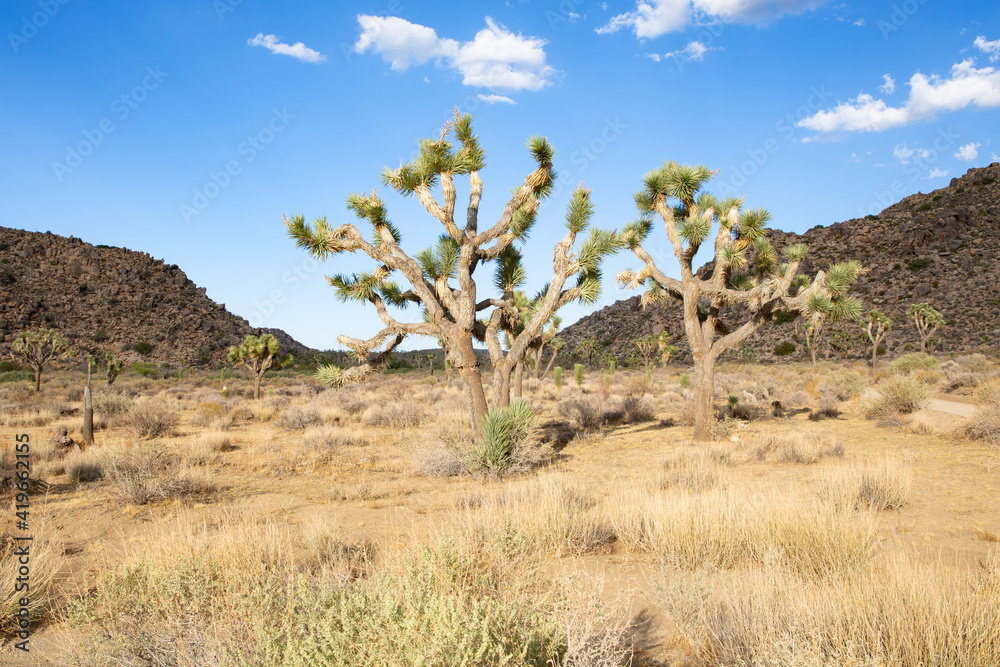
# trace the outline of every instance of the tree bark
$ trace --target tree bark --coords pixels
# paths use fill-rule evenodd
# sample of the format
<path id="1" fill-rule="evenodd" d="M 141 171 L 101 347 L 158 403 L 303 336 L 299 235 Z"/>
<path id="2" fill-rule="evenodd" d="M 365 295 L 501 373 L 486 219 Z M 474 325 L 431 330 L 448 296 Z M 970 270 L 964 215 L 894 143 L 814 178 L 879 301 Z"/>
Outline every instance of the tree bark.
<path id="1" fill-rule="evenodd" d="M 262 373 L 255 375 L 254 394 L 254 400 L 259 400 L 260 396 L 260 388 L 262 377 Z"/>
<path id="2" fill-rule="evenodd" d="M 513 395 L 517 398 L 522 398 L 523 390 L 524 368 L 525 364 L 524 361 L 517 363 L 515 370 L 514 387 Z"/>
<path id="3" fill-rule="evenodd" d="M 557 349 L 553 348 L 551 357 L 542 374 L 543 378 L 547 376 L 551 370 L 554 364 L 559 352 Z"/>
<path id="4" fill-rule="evenodd" d="M 695 381 L 696 385 L 695 400 L 695 422 L 694 441 L 709 441 L 713 440 L 712 427 L 715 421 L 714 406 L 714 375 L 716 359 L 714 354 L 710 351 L 695 358 Z"/>
<path id="5" fill-rule="evenodd" d="M 478 442 L 480 435 L 480 425 L 486 414 L 488 407 L 485 392 L 483 388 L 478 357 L 475 353 L 471 338 L 462 337 L 459 344 L 453 348 L 457 354 L 459 363 L 458 370 L 466 385 L 471 427 L 474 439 Z"/>
<path id="6" fill-rule="evenodd" d="M 84 419 L 82 431 L 82 437 L 84 442 L 88 444 L 93 444 L 94 440 L 93 435 L 93 406 L 91 390 L 89 383 L 84 389 Z"/>
<path id="7" fill-rule="evenodd" d="M 35 389 L 35 393 L 38 393 L 40 390 L 40 385 L 42 369 L 41 366 L 35 366 L 34 369 Z"/>

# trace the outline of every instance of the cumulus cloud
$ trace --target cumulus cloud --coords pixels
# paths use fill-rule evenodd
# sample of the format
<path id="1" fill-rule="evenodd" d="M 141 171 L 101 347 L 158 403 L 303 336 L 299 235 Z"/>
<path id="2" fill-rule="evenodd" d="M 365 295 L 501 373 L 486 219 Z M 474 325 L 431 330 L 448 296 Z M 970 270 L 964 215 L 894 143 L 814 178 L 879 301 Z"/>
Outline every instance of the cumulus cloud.
<path id="1" fill-rule="evenodd" d="M 266 48 L 274 54 L 287 55 L 306 62 L 317 64 L 326 61 L 326 56 L 317 51 L 305 46 L 301 41 L 292 45 L 278 41 L 278 36 L 259 33 L 248 41 L 248 45 L 253 46 L 262 46 Z"/>
<path id="2" fill-rule="evenodd" d="M 1000 59 L 1000 39 L 991 41 L 986 40 L 985 36 L 978 36 L 974 42 L 974 46 L 984 53 L 988 55 L 990 61 L 994 62 Z"/>
<path id="3" fill-rule="evenodd" d="M 477 33 L 472 40 L 462 43 L 452 39 L 442 38 L 431 28 L 396 17 L 380 17 L 359 15 L 357 19 L 362 32 L 354 46 L 355 52 L 364 53 L 370 50 L 380 55 L 396 71 L 406 71 L 410 66 L 423 64 L 433 60 L 461 74 L 465 85 L 507 90 L 539 90 L 550 83 L 555 70 L 546 65 L 545 40 L 513 33 L 490 18 L 486 18 L 487 27 Z"/>
<path id="4" fill-rule="evenodd" d="M 688 26 L 697 14 L 709 20 L 719 20 L 732 23 L 755 23 L 769 21 L 788 14 L 799 14 L 823 5 L 829 0 L 638 0 L 634 10 L 616 15 L 605 25 L 597 29 L 598 34 L 614 33 L 626 28 L 631 29 L 639 39 L 654 38 L 668 33 L 682 30 Z"/>
<path id="5" fill-rule="evenodd" d="M 516 104 L 516 102 L 512 99 L 503 95 L 493 94 L 488 95 L 478 94 L 476 98 L 488 104 L 504 103 L 505 104 Z"/>
<path id="6" fill-rule="evenodd" d="M 910 93 L 904 105 L 895 107 L 864 93 L 829 110 L 822 110 L 798 122 L 798 126 L 822 133 L 845 132 L 877 132 L 906 125 L 932 117 L 939 113 L 960 110 L 970 107 L 989 108 L 1000 106 L 1000 71 L 992 67 L 975 68 L 974 60 L 966 60 L 952 66 L 947 79 L 937 75 L 927 76 L 918 72 L 909 79 Z"/>
<path id="7" fill-rule="evenodd" d="M 929 180 L 931 179 L 945 177 L 949 175 L 950 170 L 946 170 L 941 168 L 934 168 L 923 180 Z"/>
<path id="8" fill-rule="evenodd" d="M 884 74 L 883 77 L 884 83 L 878 87 L 880 91 L 886 94 L 892 94 L 896 89 L 896 84 L 894 79 L 888 74 Z"/>
<path id="9" fill-rule="evenodd" d="M 665 57 L 681 58 L 688 61 L 701 62 L 704 60 L 704 54 L 709 50 L 705 45 L 698 41 L 693 41 L 688 43 L 684 49 L 667 53 Z"/>
<path id="10" fill-rule="evenodd" d="M 862 18 L 857 20 L 852 24 L 859 27 L 864 27 L 865 25 L 865 20 L 866 19 Z"/>
<path id="11" fill-rule="evenodd" d="M 978 148 L 981 147 L 981 143 L 971 142 L 970 143 L 962 146 L 959 149 L 954 155 L 955 157 L 967 162 L 972 162 L 978 158 Z"/>

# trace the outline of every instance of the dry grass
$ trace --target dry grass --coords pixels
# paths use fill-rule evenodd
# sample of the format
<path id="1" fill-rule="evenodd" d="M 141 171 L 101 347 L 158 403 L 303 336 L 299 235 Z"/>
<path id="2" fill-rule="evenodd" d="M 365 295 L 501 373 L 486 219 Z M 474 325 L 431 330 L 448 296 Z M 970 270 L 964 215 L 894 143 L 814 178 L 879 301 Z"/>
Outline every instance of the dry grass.
<path id="1" fill-rule="evenodd" d="M 134 438 L 152 438 L 170 434 L 173 430 L 177 423 L 177 416 L 175 412 L 159 403 L 147 400 L 148 401 L 137 402 L 116 417 L 115 424 Z"/>
<path id="2" fill-rule="evenodd" d="M 893 376 L 877 386 L 879 396 L 868 403 L 865 408 L 865 417 L 872 420 L 879 420 L 907 415 L 925 408 L 933 395 L 933 389 L 910 375 Z"/>
<path id="3" fill-rule="evenodd" d="M 992 382 L 980 388 L 978 394 L 979 406 L 966 428 L 966 435 L 970 438 L 982 441 L 995 446 L 1000 446 L 1000 382 Z"/>
<path id="4" fill-rule="evenodd" d="M 623 486 L 613 494 L 608 504 L 608 515 L 617 536 L 628 548 L 654 555 L 669 563 L 685 568 L 714 567 L 730 568 L 749 563 L 781 562 L 796 572 L 817 576 L 860 568 L 868 563 L 875 545 L 876 524 L 872 516 L 823 501 L 807 489 L 797 488 L 762 487 L 741 481 L 718 485 L 696 494 L 684 488 L 664 490 L 645 487 Z"/>
<path id="5" fill-rule="evenodd" d="M 912 472 L 910 464 L 891 456 L 885 456 L 880 459 L 847 464 L 825 471 L 822 491 L 823 495 L 839 506 L 858 509 L 866 508 L 874 511 L 897 510 L 904 506 L 909 498 L 912 486 Z"/>
<path id="6" fill-rule="evenodd" d="M 111 488 L 114 499 L 121 504 L 144 505 L 156 501 L 212 492 L 216 488 L 205 473 L 179 467 L 179 458 L 160 448 L 136 446 L 132 448 L 117 448 L 102 452 L 101 469 Z"/>
<path id="7" fill-rule="evenodd" d="M 799 579 L 775 565 L 718 575 L 702 571 L 691 576 L 661 575 L 656 585 L 658 603 L 677 628 L 676 640 L 699 665 L 751 665 L 765 667 L 831 667 L 843 665 L 922 667 L 929 665 L 952 665 L 968 667 L 1000 664 L 1000 565 L 996 556 L 979 572 L 958 576 L 945 567 L 920 565 L 900 559 L 844 577 Z"/>
<path id="8" fill-rule="evenodd" d="M 0 638 L 9 639 L 20 629 L 20 619 L 14 616 L 19 609 L 22 598 L 28 598 L 28 621 L 32 624 L 51 617 L 58 607 L 60 600 L 56 588 L 64 576 L 65 560 L 61 545 L 54 541 L 55 529 L 47 522 L 39 522 L 35 519 L 32 526 L 32 540 L 29 545 L 30 588 L 26 591 L 17 591 L 16 586 L 22 564 L 16 550 L 25 546 L 25 542 L 17 542 L 6 534 L 0 536 Z"/>

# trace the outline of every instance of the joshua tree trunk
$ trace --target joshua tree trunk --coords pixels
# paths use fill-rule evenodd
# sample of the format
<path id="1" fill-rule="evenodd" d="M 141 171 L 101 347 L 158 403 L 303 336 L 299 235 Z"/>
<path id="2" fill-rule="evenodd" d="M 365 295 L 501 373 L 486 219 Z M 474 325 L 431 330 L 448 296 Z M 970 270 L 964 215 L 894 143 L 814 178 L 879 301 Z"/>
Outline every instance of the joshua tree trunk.
<path id="1" fill-rule="evenodd" d="M 695 423 L 694 440 L 699 441 L 705 441 L 713 439 L 712 426 L 715 420 L 714 407 L 714 377 L 716 357 L 712 351 L 694 355 L 695 369 Z"/>
<path id="2" fill-rule="evenodd" d="M 260 387 L 263 373 L 255 374 L 254 391 L 254 400 L 259 400 L 260 396 Z"/>
<path id="3" fill-rule="evenodd" d="M 549 361 L 544 370 L 541 377 L 546 377 L 549 373 L 554 365 L 559 351 L 555 349 L 552 350 L 552 355 L 549 360 Z"/>
<path id="4" fill-rule="evenodd" d="M 34 373 L 35 387 L 35 393 L 38 393 L 40 390 L 40 386 L 42 370 L 42 366 L 33 366 Z"/>
<path id="5" fill-rule="evenodd" d="M 84 389 L 84 419 L 82 433 L 83 441 L 88 444 L 93 444 L 94 440 L 93 435 L 93 404 L 90 384 L 88 379 L 88 384 Z"/>
<path id="6" fill-rule="evenodd" d="M 514 397 L 521 398 L 523 393 L 523 383 L 525 362 L 521 362 L 516 364 L 514 381 L 515 379 Z"/>

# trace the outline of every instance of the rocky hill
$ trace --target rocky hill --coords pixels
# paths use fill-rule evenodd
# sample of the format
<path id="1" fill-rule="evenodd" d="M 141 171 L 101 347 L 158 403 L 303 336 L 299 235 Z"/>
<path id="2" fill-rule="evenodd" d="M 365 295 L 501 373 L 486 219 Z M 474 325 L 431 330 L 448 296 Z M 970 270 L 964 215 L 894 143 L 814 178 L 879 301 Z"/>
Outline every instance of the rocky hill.
<path id="1" fill-rule="evenodd" d="M 942 313 L 948 324 L 936 334 L 941 340 L 936 350 L 963 352 L 998 346 L 1000 336 L 1000 162 L 984 168 L 972 169 L 943 188 L 927 194 L 917 193 L 883 210 L 879 215 L 845 221 L 797 234 L 771 230 L 770 237 L 777 249 L 801 241 L 809 246 L 809 254 L 802 268 L 811 275 L 830 264 L 857 258 L 868 271 L 857 283 L 854 293 L 864 301 L 867 309 L 874 307 L 890 315 L 895 320 L 886 345 L 892 354 L 919 348 L 919 336 L 905 312 L 912 303 L 927 302 Z M 570 351 L 583 338 L 596 337 L 603 349 L 616 355 L 620 363 L 634 354 L 634 339 L 666 330 L 675 338 L 679 354 L 688 356 L 679 304 L 673 302 L 643 310 L 636 295 L 583 318 L 562 333 Z M 796 344 L 792 359 L 806 355 L 794 323 L 771 323 L 758 332 L 750 341 L 758 360 L 775 359 L 775 346 L 786 341 Z M 857 324 L 832 327 L 825 337 L 827 355 L 832 332 L 840 330 L 854 339 L 848 356 L 860 356 L 865 348 Z M 652 233 L 663 236 L 661 220 Z"/>
<path id="2" fill-rule="evenodd" d="M 178 266 L 165 264 L 146 253 L 120 248 L 90 245 L 77 238 L 0 227 L 0 358 L 19 331 L 44 326 L 59 330 L 77 350 L 108 349 L 128 363 L 151 361 L 204 365 L 223 361 L 228 346 L 240 342 L 246 334 L 273 333 L 287 351 L 314 352 L 278 329 L 256 329 L 206 296 L 205 288 L 196 286 Z M 132 349 L 142 341 L 153 348 L 146 356 Z"/>

